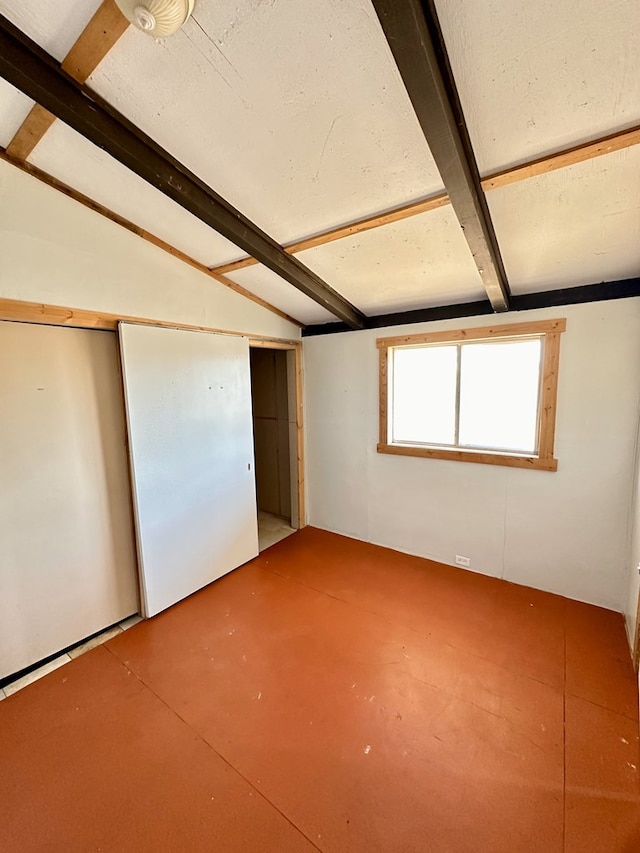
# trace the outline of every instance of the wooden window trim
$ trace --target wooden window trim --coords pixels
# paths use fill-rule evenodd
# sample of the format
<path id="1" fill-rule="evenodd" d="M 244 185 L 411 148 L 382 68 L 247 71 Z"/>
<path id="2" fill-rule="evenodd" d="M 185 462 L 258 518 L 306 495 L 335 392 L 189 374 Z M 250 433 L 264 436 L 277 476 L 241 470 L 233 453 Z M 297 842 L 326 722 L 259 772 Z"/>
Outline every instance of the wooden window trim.
<path id="1" fill-rule="evenodd" d="M 560 334 L 566 330 L 566 319 L 552 320 L 425 333 L 382 338 L 377 339 L 376 343 L 379 353 L 379 441 L 377 447 L 379 453 L 525 468 L 533 470 L 556 471 L 558 463 L 554 456 L 554 447 L 560 343 Z M 439 448 L 414 445 L 389 443 L 388 436 L 388 375 L 389 349 L 395 347 L 442 343 L 523 337 L 529 335 L 543 335 L 543 354 L 538 452 L 535 456 L 507 454 L 497 452 Z"/>

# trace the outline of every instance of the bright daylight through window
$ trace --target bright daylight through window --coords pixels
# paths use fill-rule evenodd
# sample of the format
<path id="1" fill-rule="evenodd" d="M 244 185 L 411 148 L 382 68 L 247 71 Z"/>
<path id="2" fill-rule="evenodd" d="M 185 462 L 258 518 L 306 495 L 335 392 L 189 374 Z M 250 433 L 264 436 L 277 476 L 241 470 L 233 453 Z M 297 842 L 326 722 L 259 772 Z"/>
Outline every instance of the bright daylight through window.
<path id="1" fill-rule="evenodd" d="M 380 452 L 555 470 L 558 463 L 553 456 L 555 413 L 560 334 L 565 328 L 565 320 L 548 321 L 380 339 L 377 343 L 380 353 Z"/>

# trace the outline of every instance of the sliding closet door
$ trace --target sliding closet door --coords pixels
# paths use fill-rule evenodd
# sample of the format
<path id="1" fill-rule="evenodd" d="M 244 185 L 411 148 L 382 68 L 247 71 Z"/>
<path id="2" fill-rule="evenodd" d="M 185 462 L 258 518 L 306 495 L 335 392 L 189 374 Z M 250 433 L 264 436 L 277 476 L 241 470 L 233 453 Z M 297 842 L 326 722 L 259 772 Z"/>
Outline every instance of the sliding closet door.
<path id="1" fill-rule="evenodd" d="M 152 616 L 257 555 L 258 551 L 248 340 L 237 337 L 122 323 L 120 333 L 133 480 L 142 591 L 146 616 Z"/>
<path id="2" fill-rule="evenodd" d="M 117 338 L 114 333 L 16 323 L 0 322 L 0 677 L 8 676 L 138 611 L 137 578 L 123 406 Z"/>

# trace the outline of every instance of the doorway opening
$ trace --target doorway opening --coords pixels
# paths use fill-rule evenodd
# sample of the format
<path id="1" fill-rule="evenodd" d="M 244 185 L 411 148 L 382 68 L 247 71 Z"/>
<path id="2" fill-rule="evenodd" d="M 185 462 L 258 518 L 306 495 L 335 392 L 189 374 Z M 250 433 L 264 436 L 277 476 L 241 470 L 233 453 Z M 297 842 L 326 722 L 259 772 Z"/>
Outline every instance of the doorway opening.
<path id="1" fill-rule="evenodd" d="M 301 437 L 300 410 L 298 396 L 300 390 L 298 378 L 300 350 L 269 347 L 268 343 L 251 342 L 250 358 L 255 468 L 259 545 L 260 552 L 293 533 L 302 525 L 300 493 L 301 477 L 301 456 L 299 449 Z"/>

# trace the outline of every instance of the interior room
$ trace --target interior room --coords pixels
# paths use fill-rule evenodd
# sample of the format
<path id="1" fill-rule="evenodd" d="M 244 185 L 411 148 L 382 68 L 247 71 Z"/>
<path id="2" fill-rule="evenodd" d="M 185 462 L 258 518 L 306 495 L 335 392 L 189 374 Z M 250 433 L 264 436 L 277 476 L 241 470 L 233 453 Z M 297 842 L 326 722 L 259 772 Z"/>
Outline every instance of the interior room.
<path id="1" fill-rule="evenodd" d="M 3 846 L 12 851 L 321 851 L 325 853 L 631 853 L 640 849 L 639 655 L 640 521 L 640 7 L 635 0 L 342 0 L 0 0 L 0 810 Z"/>

